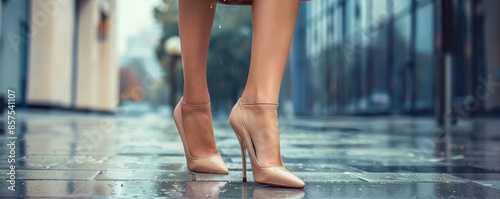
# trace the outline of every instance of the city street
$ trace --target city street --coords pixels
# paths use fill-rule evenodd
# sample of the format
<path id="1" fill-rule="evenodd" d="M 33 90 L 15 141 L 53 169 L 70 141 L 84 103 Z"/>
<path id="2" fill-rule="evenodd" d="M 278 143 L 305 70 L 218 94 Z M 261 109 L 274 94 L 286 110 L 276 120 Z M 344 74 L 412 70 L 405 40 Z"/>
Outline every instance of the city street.
<path id="1" fill-rule="evenodd" d="M 280 118 L 282 156 L 287 168 L 306 182 L 304 190 L 277 188 L 254 183 L 250 170 L 248 183 L 241 182 L 241 155 L 237 140 L 225 118 L 217 118 L 214 122 L 217 145 L 229 169 L 229 176 L 187 172 L 182 144 L 172 119 L 167 114 L 117 115 L 81 114 L 65 112 L 31 111 L 18 114 L 14 145 L 15 163 L 9 163 L 8 156 L 13 154 L 9 145 L 13 139 L 6 131 L 6 119 L 2 121 L 2 141 L 0 166 L 3 180 L 0 195 L 4 197 L 84 197 L 101 196 L 149 198 L 155 196 L 174 198 L 415 198 L 497 198 L 500 194 L 500 138 L 497 132 L 500 124 L 493 119 L 484 118 L 459 122 L 451 132 L 437 130 L 431 117 L 414 118 L 406 117 L 343 117 L 321 118 Z M 16 180 L 8 181 L 13 175 Z"/>

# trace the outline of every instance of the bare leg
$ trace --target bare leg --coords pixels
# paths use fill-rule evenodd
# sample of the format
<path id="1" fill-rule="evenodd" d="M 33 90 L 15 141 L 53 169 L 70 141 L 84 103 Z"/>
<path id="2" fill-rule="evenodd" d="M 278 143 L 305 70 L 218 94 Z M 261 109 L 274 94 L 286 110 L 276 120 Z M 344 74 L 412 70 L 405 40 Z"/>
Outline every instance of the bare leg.
<path id="1" fill-rule="evenodd" d="M 204 104 L 210 101 L 206 77 L 206 66 L 208 50 L 212 27 L 217 3 L 215 0 L 179 0 L 179 29 L 181 41 L 182 55 L 184 78 L 184 85 L 183 102 L 190 104 Z"/>
<path id="2" fill-rule="evenodd" d="M 305 186 L 304 182 L 288 171 L 280 168 L 284 168 L 280 152 L 280 135 L 277 112 L 280 87 L 290 47 L 299 6 L 299 0 L 253 0 L 253 36 L 252 54 L 249 75 L 245 89 L 240 100 L 232 109 L 229 120 L 240 142 L 243 159 L 247 150 L 252 164 L 253 179 L 258 183 L 293 188 L 301 188 Z M 243 168 L 243 181 L 246 181 L 246 164 L 242 164 Z"/>
<path id="3" fill-rule="evenodd" d="M 206 77 L 206 66 L 209 43 L 216 7 L 216 0 L 179 0 L 179 27 L 181 43 L 184 75 L 184 84 L 183 103 L 174 110 L 174 116 L 178 112 L 177 116 L 181 116 L 178 120 L 182 120 L 185 136 L 187 141 L 190 154 L 195 157 L 201 157 L 217 153 L 213 130 L 210 106 L 208 103 L 210 100 Z"/>
<path id="4" fill-rule="evenodd" d="M 242 96 L 242 101 L 247 103 L 262 102 L 278 102 L 281 83 L 288 56 L 294 30 L 299 4 L 299 0 L 253 0 L 253 24 L 254 32 L 251 61 L 249 75 L 246 86 Z"/>
<path id="5" fill-rule="evenodd" d="M 252 52 L 249 75 L 245 89 L 241 98 L 241 102 L 249 104 L 254 103 L 277 103 L 279 98 L 280 87 L 290 48 L 299 6 L 299 0 L 253 0 L 253 20 L 254 34 L 252 46 Z M 257 156 L 261 165 L 270 165 L 277 166 L 282 165 L 280 153 L 278 117 L 276 108 L 271 108 L 268 106 L 255 106 L 251 109 L 247 109 L 249 127 L 249 132 L 255 144 Z"/>

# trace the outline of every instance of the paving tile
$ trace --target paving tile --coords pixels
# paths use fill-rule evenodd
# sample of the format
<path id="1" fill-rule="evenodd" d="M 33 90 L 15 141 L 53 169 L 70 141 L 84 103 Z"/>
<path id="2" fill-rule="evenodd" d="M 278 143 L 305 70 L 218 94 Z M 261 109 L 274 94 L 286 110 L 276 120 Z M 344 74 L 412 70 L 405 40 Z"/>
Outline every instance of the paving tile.
<path id="1" fill-rule="evenodd" d="M 447 183 L 453 182 L 454 183 L 461 183 L 466 181 L 457 177 L 436 173 L 351 173 L 360 179 L 364 180 L 368 182 L 384 182 L 388 183 L 399 182 L 417 182 L 422 183 L 426 182 Z"/>
<path id="2" fill-rule="evenodd" d="M 307 183 L 305 190 L 305 198 L 496 198 L 500 192 L 491 188 L 471 183 L 388 183 L 384 184 L 378 183 Z"/>
<path id="3" fill-rule="evenodd" d="M 16 174 L 16 179 L 23 180 L 90 180 L 97 176 L 100 172 L 99 170 L 89 171 L 83 171 L 63 170 L 15 170 Z M 7 179 L 10 177 L 7 175 L 2 175 L 1 179 Z M 0 173 L 8 173 L 8 170 L 0 170 Z"/>
<path id="4" fill-rule="evenodd" d="M 101 159 L 102 160 L 90 160 L 68 161 L 58 165 L 51 167 L 51 169 L 70 170 L 72 169 L 77 170 L 94 170 L 98 169 L 102 170 L 123 169 L 151 169 L 156 170 L 179 171 L 185 171 L 185 157 L 183 156 L 129 156 L 113 155 L 113 156 Z"/>
<path id="5" fill-rule="evenodd" d="M 50 180 L 18 180 L 16 183 L 16 191 L 14 192 L 9 190 L 4 187 L 8 186 L 2 180 L 2 189 L 0 189 L 0 197 L 35 197 L 54 198 L 59 197 L 64 198 L 69 197 L 86 183 L 86 181 L 72 181 Z"/>
<path id="6" fill-rule="evenodd" d="M 468 180 L 474 183 L 484 186 L 490 187 L 495 189 L 500 190 L 500 174 L 490 173 L 453 173 L 451 174 L 447 174 L 449 175 L 462 178 L 463 179 Z"/>
<path id="7" fill-rule="evenodd" d="M 490 181 L 494 180 L 496 181 L 500 181 L 500 173 L 448 173 L 448 175 L 454 176 L 473 181 Z"/>
<path id="8" fill-rule="evenodd" d="M 291 163 L 285 163 L 285 166 L 289 171 L 294 172 L 335 172 L 339 173 L 344 172 L 355 172 L 359 171 L 359 170 L 349 167 L 345 165 L 333 164 L 311 164 Z M 227 162 L 226 163 L 227 168 L 231 171 L 240 171 L 242 170 L 242 166 L 241 161 L 237 162 L 239 163 Z M 247 162 L 247 166 L 251 163 Z M 251 168 L 247 168 L 247 170 L 251 170 Z"/>
<path id="9" fill-rule="evenodd" d="M 242 180 L 242 172 L 241 170 L 239 171 L 235 171 L 231 172 L 227 175 L 212 174 L 206 173 L 195 173 L 195 181 L 200 182 L 241 182 Z M 253 181 L 253 176 L 250 172 L 248 173 L 247 174 L 247 181 Z"/>
<path id="10" fill-rule="evenodd" d="M 441 166 L 437 165 L 433 166 L 414 166 L 410 165 L 400 166 L 395 166 L 363 165 L 357 165 L 351 164 L 350 166 L 363 171 L 370 172 L 409 172 L 428 173 L 432 172 L 441 173 L 500 173 L 500 171 L 493 170 L 481 168 L 470 166 Z"/>
<path id="11" fill-rule="evenodd" d="M 287 169 L 288 170 L 292 172 L 333 172 L 337 173 L 348 172 L 355 172 L 359 171 L 353 168 L 352 168 L 345 165 L 333 164 L 285 164 L 285 165 Z"/>
<path id="12" fill-rule="evenodd" d="M 19 160 L 13 165 L 17 167 L 15 168 L 24 169 L 45 169 L 50 168 L 56 165 L 63 163 L 62 161 L 31 161 Z M 9 169 L 10 165 L 7 161 L 4 161 L 0 162 L 0 169 Z"/>
<path id="13" fill-rule="evenodd" d="M 94 170 L 98 169 L 102 170 L 125 169 L 160 169 L 167 168 L 170 170 L 180 171 L 183 167 L 179 164 L 168 165 L 150 164 L 127 163 L 113 163 L 115 164 L 107 163 L 72 163 L 70 164 L 62 164 L 51 167 L 51 169 L 64 170 Z"/>
<path id="14" fill-rule="evenodd" d="M 151 155 L 150 156 L 144 155 L 117 155 L 111 156 L 104 160 L 103 161 L 103 162 L 112 163 L 146 163 L 144 164 L 158 163 L 162 164 L 167 163 L 172 163 L 185 162 L 185 158 L 183 154 L 180 154 L 175 156 L 171 155 L 167 156 Z"/>
<path id="15" fill-rule="evenodd" d="M 297 172 L 293 173 L 295 174 L 305 182 L 360 182 L 361 180 L 357 178 L 357 176 L 352 174 L 355 174 L 353 173 L 347 172 L 343 173 L 323 172 Z"/>
<path id="16" fill-rule="evenodd" d="M 287 189 L 283 188 L 267 187 L 257 187 L 252 190 L 250 190 L 250 194 L 247 187 L 247 196 L 251 196 L 251 198 L 276 198 L 289 199 L 287 198 L 294 199 L 299 199 L 304 198 L 306 193 L 304 190 L 300 189 Z"/>
<path id="17" fill-rule="evenodd" d="M 111 196 L 119 198 L 127 197 L 133 197 L 146 198 L 155 197 L 184 198 L 218 198 L 220 192 L 224 192 L 228 190 L 224 189 L 226 182 L 182 182 L 160 181 L 136 181 L 138 182 L 130 181 L 90 181 L 83 186 L 71 196 L 78 197 L 101 196 Z"/>
<path id="18" fill-rule="evenodd" d="M 500 181 L 496 180 L 497 181 L 474 181 L 474 182 L 483 186 L 489 187 L 500 191 Z"/>
<path id="19" fill-rule="evenodd" d="M 176 143 L 177 147 L 165 147 L 153 146 L 149 147 L 143 146 L 124 146 L 124 147 L 120 149 L 119 154 L 122 155 L 172 155 L 183 154 L 184 152 L 181 143 Z"/>
<path id="20" fill-rule="evenodd" d="M 107 181 L 112 180 L 121 181 L 119 180 L 142 181 L 158 180 L 179 181 L 191 181 L 194 179 L 194 175 L 190 172 L 171 172 L 160 170 L 150 170 L 152 169 L 144 170 L 133 170 L 127 169 L 125 170 L 110 170 L 106 171 L 101 175 L 96 178 L 96 180 Z"/>
<path id="21" fill-rule="evenodd" d="M 292 172 L 297 176 L 305 182 L 363 182 L 355 176 L 350 173 L 345 173 L 323 172 Z M 208 174 L 200 173 L 195 173 L 196 181 L 209 181 L 232 182 L 242 182 L 242 175 L 241 171 L 239 172 L 231 172 L 227 175 Z M 247 172 L 247 181 L 253 181 L 253 176 L 251 172 Z"/>

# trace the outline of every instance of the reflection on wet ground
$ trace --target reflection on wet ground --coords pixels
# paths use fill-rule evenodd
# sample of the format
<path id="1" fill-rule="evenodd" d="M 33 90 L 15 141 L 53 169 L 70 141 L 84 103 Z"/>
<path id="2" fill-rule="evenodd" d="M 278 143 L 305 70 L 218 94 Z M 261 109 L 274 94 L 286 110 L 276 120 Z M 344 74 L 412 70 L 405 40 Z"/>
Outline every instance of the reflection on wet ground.
<path id="1" fill-rule="evenodd" d="M 219 149 L 230 170 L 229 176 L 187 172 L 181 143 L 174 124 L 169 116 L 151 114 L 132 117 L 119 115 L 111 116 L 57 112 L 31 112 L 18 115 L 16 151 L 16 192 L 8 191 L 10 164 L 6 159 L 10 152 L 4 123 L 2 123 L 2 139 L 0 169 L 3 174 L 0 196 L 55 197 L 87 197 L 92 196 L 143 197 L 161 196 L 177 198 L 365 198 L 498 198 L 500 191 L 500 124 L 494 119 L 477 119 L 473 121 L 463 121 L 451 130 L 443 131 L 436 129 L 431 118 L 377 117 L 342 117 L 325 119 L 317 118 L 289 119 L 280 118 L 283 159 L 287 167 L 306 182 L 306 188 L 302 190 L 277 188 L 256 184 L 250 176 L 248 183 L 241 183 L 241 158 L 238 143 L 225 118 L 215 119 L 214 124 Z"/>

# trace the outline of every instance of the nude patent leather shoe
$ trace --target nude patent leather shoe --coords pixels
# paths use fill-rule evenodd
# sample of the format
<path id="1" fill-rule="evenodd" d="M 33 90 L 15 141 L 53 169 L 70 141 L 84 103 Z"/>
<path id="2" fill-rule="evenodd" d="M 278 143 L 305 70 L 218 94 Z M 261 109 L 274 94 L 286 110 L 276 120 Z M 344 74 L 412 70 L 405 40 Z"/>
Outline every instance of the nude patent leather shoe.
<path id="1" fill-rule="evenodd" d="M 278 115 L 277 113 L 278 103 L 242 103 L 241 98 L 233 108 L 230 115 L 230 123 L 237 137 L 241 147 L 243 168 L 243 182 L 246 182 L 246 155 L 245 151 L 247 151 L 251 162 L 254 179 L 257 183 L 275 186 L 291 188 L 303 188 L 305 183 L 285 168 L 280 153 L 279 138 Z M 268 157 L 260 159 L 257 154 Z M 251 114 L 260 116 L 258 117 L 252 117 Z M 257 153 L 259 151 L 262 153 Z"/>
<path id="2" fill-rule="evenodd" d="M 179 132 L 183 144 L 188 170 L 195 172 L 211 173 L 220 174 L 228 174 L 228 170 L 215 144 L 215 140 L 213 130 L 210 103 L 199 105 L 193 105 L 184 103 L 181 97 L 180 101 L 176 106 L 174 110 L 174 120 Z M 199 133 L 207 133 L 207 132 L 211 134 L 211 139 L 196 140 L 192 139 L 193 140 L 187 139 L 191 136 L 195 136 Z M 208 153 L 208 154 L 201 157 L 195 157 L 191 154 L 199 152 Z"/>

